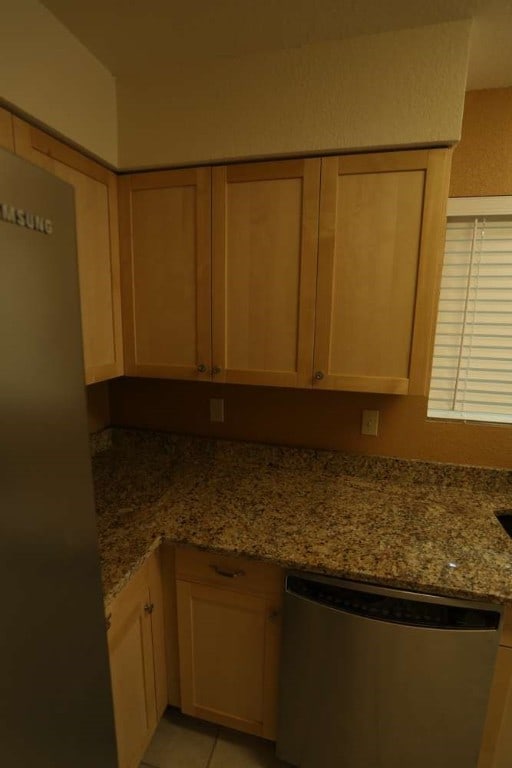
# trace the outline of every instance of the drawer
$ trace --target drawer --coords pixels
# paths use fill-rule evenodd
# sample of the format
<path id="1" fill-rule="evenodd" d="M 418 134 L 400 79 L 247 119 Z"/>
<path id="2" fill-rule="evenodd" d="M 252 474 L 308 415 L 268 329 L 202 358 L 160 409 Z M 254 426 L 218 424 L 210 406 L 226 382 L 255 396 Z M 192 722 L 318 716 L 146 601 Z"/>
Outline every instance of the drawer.
<path id="1" fill-rule="evenodd" d="M 284 573 L 282 569 L 274 565 L 235 556 L 227 556 L 187 547 L 176 547 L 176 578 L 187 581 L 220 586 L 237 591 L 266 595 L 282 594 L 284 586 Z"/>

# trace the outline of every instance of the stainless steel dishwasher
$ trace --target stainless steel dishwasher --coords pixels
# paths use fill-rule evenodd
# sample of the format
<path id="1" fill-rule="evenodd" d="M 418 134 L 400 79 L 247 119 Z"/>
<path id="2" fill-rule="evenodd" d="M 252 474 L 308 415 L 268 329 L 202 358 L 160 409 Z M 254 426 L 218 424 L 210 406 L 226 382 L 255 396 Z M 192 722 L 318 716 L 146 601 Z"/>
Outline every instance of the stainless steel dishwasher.
<path id="1" fill-rule="evenodd" d="M 277 756 L 300 768 L 476 768 L 503 613 L 499 606 L 431 596 L 349 582 L 326 577 L 298 573 L 287 576 L 285 607 Z"/>

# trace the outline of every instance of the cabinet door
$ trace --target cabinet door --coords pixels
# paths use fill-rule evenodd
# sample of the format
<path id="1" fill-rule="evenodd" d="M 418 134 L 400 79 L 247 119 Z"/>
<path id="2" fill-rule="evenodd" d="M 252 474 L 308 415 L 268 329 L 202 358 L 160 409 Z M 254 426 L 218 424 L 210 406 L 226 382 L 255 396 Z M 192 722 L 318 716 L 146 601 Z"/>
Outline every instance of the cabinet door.
<path id="1" fill-rule="evenodd" d="M 3 108 L 0 108 L 0 147 L 9 150 L 14 151 L 14 140 L 13 133 L 12 114 Z"/>
<path id="2" fill-rule="evenodd" d="M 138 174 L 122 177 L 120 183 L 121 248 L 123 264 L 123 297 L 126 369 L 127 374 L 151 377 L 198 379 L 209 379 L 211 364 L 211 232 L 211 173 L 209 167 L 184 170 Z"/>
<path id="3" fill-rule="evenodd" d="M 213 168 L 213 362 L 214 380 L 238 383 L 302 387 L 311 385 L 315 301 L 320 159 L 306 159 Z"/>
<path id="4" fill-rule="evenodd" d="M 150 590 L 145 578 L 137 578 L 134 582 L 129 584 L 117 598 L 112 609 L 111 626 L 108 634 L 111 675 L 118 754 L 119 768 L 137 768 L 156 727 L 157 715 L 155 700 L 154 671 L 152 640 L 151 615 L 146 607 L 150 605 Z"/>
<path id="5" fill-rule="evenodd" d="M 115 174 L 39 130 L 14 117 L 15 141 L 16 153 L 54 174 L 71 185 L 75 192 L 76 225 L 85 373 L 86 384 L 88 384 L 123 375 L 120 280 L 117 205 L 117 178 Z"/>
<path id="6" fill-rule="evenodd" d="M 512 648 L 500 646 L 497 659 L 490 697 L 478 768 L 509 768 L 512 764 Z"/>
<path id="7" fill-rule="evenodd" d="M 185 713 L 245 732 L 275 739 L 279 638 L 277 597 L 270 598 L 177 580 L 178 621 L 182 709 Z"/>
<path id="8" fill-rule="evenodd" d="M 322 176 L 318 281 L 315 346 L 315 386 L 322 388 L 401 394 L 427 394 L 428 390 L 445 226 L 445 209 L 448 191 L 449 150 L 434 150 L 323 158 Z"/>
<path id="9" fill-rule="evenodd" d="M 162 563 L 162 554 L 160 549 L 152 555 L 147 565 L 148 571 L 148 580 L 150 596 L 152 649 L 153 655 L 155 691 L 155 702 L 157 719 L 160 719 L 168 704 L 167 675 L 167 669 L 165 639 L 165 616 Z"/>

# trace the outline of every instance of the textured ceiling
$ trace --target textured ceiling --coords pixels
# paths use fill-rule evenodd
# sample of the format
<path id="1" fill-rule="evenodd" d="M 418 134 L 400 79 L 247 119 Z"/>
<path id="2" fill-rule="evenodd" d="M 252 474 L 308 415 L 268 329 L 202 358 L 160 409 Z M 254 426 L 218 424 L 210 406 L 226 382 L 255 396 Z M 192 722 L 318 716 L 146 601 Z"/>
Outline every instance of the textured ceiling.
<path id="1" fill-rule="evenodd" d="M 500 33 L 508 23 L 508 30 L 512 30 L 512 0 L 180 0 L 148 0 L 144 3 L 121 0 L 44 0 L 43 4 L 116 76 L 149 73 L 154 75 L 177 60 L 195 59 L 216 56 L 233 56 L 261 51 L 296 47 L 308 44 L 400 29 L 404 29 L 475 16 L 487 16 L 494 13 L 510 13 L 493 27 Z M 476 62 L 480 68 L 487 64 L 487 78 L 496 77 L 495 67 L 503 68 L 510 59 L 510 35 L 500 34 L 500 51 L 495 43 L 491 24 L 481 36 L 475 35 Z M 486 61 L 486 50 L 494 61 L 494 69 Z M 481 75 L 473 68 L 471 76 L 476 82 Z M 509 78 L 512 85 L 512 64 Z"/>

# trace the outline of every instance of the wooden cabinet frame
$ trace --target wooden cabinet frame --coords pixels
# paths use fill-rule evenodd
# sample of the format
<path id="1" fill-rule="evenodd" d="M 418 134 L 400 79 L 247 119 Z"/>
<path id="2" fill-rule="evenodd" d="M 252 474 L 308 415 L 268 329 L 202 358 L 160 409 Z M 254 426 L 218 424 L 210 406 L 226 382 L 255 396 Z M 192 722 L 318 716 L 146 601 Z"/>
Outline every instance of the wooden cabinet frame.
<path id="1" fill-rule="evenodd" d="M 1 147 L 10 151 L 14 151 L 14 138 L 13 129 L 12 114 L 6 110 L 0 107 L 0 147 Z"/>
<path id="2" fill-rule="evenodd" d="M 246 384 L 419 395 L 428 394 L 440 278 L 451 150 L 434 149 L 273 161 L 175 171 L 134 174 L 121 179 L 123 282 L 126 368 L 127 374 Z M 389 258 L 386 276 L 393 280 L 393 293 L 384 294 L 384 302 L 400 296 L 405 297 L 383 337 L 400 360 L 400 365 L 374 365 L 369 353 L 362 369 L 355 358 L 348 373 L 334 371 L 330 363 L 333 344 L 334 268 L 337 237 L 344 224 L 337 222 L 338 177 L 367 176 L 397 178 L 406 171 L 401 179 L 414 177 L 415 200 L 398 220 L 390 241 L 402 242 L 401 226 L 410 233 L 410 245 L 401 246 L 409 277 L 402 279 L 401 262 L 394 263 L 392 251 L 382 258 Z M 135 275 L 131 199 L 136 190 L 154 190 L 192 185 L 197 193 L 196 220 L 197 334 L 194 364 L 180 365 L 140 359 L 137 349 L 137 324 L 147 320 L 134 310 L 138 282 Z M 295 310 L 283 314 L 287 321 L 275 326 L 275 335 L 281 335 L 282 349 L 268 342 L 269 323 L 257 323 L 268 290 L 255 263 L 253 238 L 259 235 L 258 225 L 241 217 L 245 207 L 264 224 L 272 221 L 272 209 L 267 207 L 258 182 L 275 182 L 300 179 L 300 220 L 297 219 L 297 187 L 276 192 L 279 203 L 289 200 L 287 212 L 301 231 L 297 244 L 278 228 L 275 237 L 281 237 L 294 271 L 298 261 L 290 255 L 300 247 L 295 319 L 288 321 Z M 292 301 L 284 266 L 273 275 L 272 301 L 280 307 Z M 242 282 L 250 280 L 251 306 L 245 309 L 229 281 L 233 263 L 242 273 Z M 369 305 L 366 331 L 359 311 L 358 324 L 363 340 L 380 321 Z M 142 236 L 141 256 L 153 257 L 151 232 Z M 165 339 L 155 340 L 160 360 L 165 360 Z M 244 349 L 250 359 L 252 346 L 258 351 L 245 366 Z M 162 284 L 157 301 L 162 302 L 166 287 Z M 237 185 L 246 186 L 242 196 L 237 198 Z M 251 264 L 239 267 L 246 257 L 245 245 Z M 297 339 L 290 357 L 290 337 Z M 241 206 L 230 218 L 230 206 Z M 345 322 L 345 334 L 350 337 L 349 321 Z M 407 192 L 402 191 L 402 201 L 408 201 Z M 152 325 L 158 327 L 157 310 Z M 280 251 L 276 239 L 271 247 Z M 230 232 L 237 246 L 230 245 Z M 180 254 L 171 255 L 179 262 Z"/>
<path id="3" fill-rule="evenodd" d="M 107 279 L 111 288 L 111 304 L 103 301 L 98 309 L 91 298 L 98 261 L 95 251 L 106 252 L 104 240 L 99 247 L 83 230 L 79 261 L 82 309 L 86 355 L 86 384 L 123 375 L 293 387 L 419 395 L 428 395 L 437 310 L 451 149 L 409 150 L 317 158 L 282 160 L 123 175 L 116 174 L 0 107 L 0 144 L 81 188 L 80 179 L 90 178 L 106 187 L 108 200 L 109 278 L 103 270 L 102 296 Z M 418 252 L 413 314 L 389 329 L 410 328 L 410 339 L 395 342 L 392 331 L 382 338 L 409 360 L 387 372 L 383 363 L 372 371 L 370 354 L 361 367 L 359 358 L 343 373 L 344 345 L 337 372 L 330 364 L 333 344 L 334 271 L 337 233 L 337 181 L 340 176 L 393 173 L 401 171 L 422 171 L 424 178 Z M 281 346 L 272 343 L 268 325 L 252 309 L 263 306 L 268 288 L 260 274 L 248 290 L 251 299 L 249 343 L 237 327 L 243 310 L 235 303 L 234 317 L 228 317 L 229 293 L 229 220 L 228 190 L 244 183 L 300 180 L 300 242 L 285 236 L 283 227 L 270 230 L 275 250 L 284 244 L 295 279 L 296 260 L 289 255 L 299 247 L 297 314 L 291 321 L 294 310 L 286 310 L 274 330 Z M 193 244 L 188 243 L 188 252 L 171 254 L 174 266 L 187 265 L 194 250 L 195 318 L 166 320 L 175 333 L 174 354 L 166 351 L 165 330 L 158 330 L 158 306 L 165 302 L 165 283 L 156 287 L 155 310 L 146 294 L 143 313 L 136 311 L 138 289 L 144 290 L 144 275 L 137 284 L 134 247 L 133 196 L 138 191 L 194 188 L 193 217 Z M 291 306 L 295 300 L 286 284 L 286 266 L 267 278 L 274 287 L 270 307 Z M 166 260 L 165 241 L 153 243 L 151 234 L 144 233 L 140 264 L 147 254 L 148 263 Z M 297 223 L 296 191 L 282 190 L 275 199 L 291 201 L 284 215 Z M 234 215 L 234 229 L 249 240 L 259 227 Z M 86 213 L 88 207 L 94 208 L 94 189 L 84 184 L 82 195 L 85 221 L 95 214 Z M 255 192 L 262 219 L 273 220 L 262 193 Z M 367 328 L 360 337 L 368 342 L 371 324 L 378 325 L 378 315 L 368 312 Z M 122 272 L 119 259 L 118 209 L 121 214 Z M 262 350 L 249 361 L 244 359 L 243 349 Z M 97 200 L 96 218 L 100 218 L 104 203 Z M 366 343 L 352 344 L 352 351 L 366 348 Z M 239 353 L 229 352 L 231 337 Z M 359 330 L 366 324 L 359 311 Z M 409 282 L 402 295 L 411 295 Z M 188 289 L 193 279 L 186 277 Z"/>

